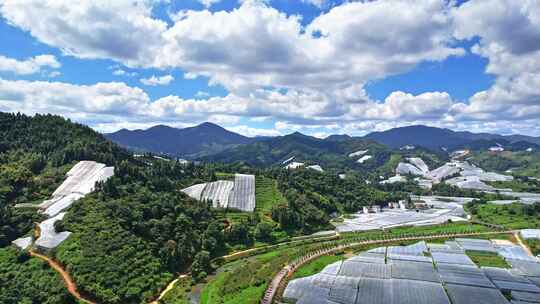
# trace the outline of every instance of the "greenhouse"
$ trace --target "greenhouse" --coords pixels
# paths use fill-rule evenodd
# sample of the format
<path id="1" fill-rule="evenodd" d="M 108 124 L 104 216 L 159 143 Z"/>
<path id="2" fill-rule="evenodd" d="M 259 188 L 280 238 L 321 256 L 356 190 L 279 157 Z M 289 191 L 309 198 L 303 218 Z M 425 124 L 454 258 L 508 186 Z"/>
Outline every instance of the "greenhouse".
<path id="1" fill-rule="evenodd" d="M 346 260 L 333 263 L 327 266 L 318 274 L 290 281 L 285 290 L 283 300 L 287 303 L 368 304 L 481 304 L 540 303 L 540 261 L 532 256 L 532 260 L 522 260 L 505 259 L 514 268 L 508 269 L 492 267 L 477 267 L 465 253 L 467 248 L 473 248 L 492 253 L 494 248 L 499 253 L 499 241 L 495 244 L 488 240 L 466 239 L 458 239 L 440 244 L 428 244 L 421 242 L 407 246 L 378 247 L 358 254 Z"/>
<path id="2" fill-rule="evenodd" d="M 235 174 L 234 181 L 222 180 L 206 183 L 196 184 L 186 188 L 182 189 L 185 194 L 197 200 L 205 200 L 212 201 L 213 208 L 228 208 L 251 212 L 255 209 L 255 175 Z"/>

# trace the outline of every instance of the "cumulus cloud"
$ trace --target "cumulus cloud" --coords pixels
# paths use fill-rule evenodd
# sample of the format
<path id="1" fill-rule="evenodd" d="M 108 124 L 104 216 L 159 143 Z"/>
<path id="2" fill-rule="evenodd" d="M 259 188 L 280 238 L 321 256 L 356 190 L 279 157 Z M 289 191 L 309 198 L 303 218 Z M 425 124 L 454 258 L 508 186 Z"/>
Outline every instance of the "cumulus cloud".
<path id="1" fill-rule="evenodd" d="M 459 39 L 466 39 L 479 38 L 479 42 L 473 46 L 472 52 L 489 59 L 486 72 L 496 75 L 498 79 L 490 89 L 476 93 L 467 103 L 462 103 L 454 106 L 453 110 L 458 119 L 481 120 L 526 120 L 540 117 L 540 94 L 538 90 L 540 83 L 540 2 L 533 1 L 489 0 L 480 1 L 476 0 L 467 2 L 452 10 L 455 26 L 454 35 Z"/>
<path id="2" fill-rule="evenodd" d="M 448 14 L 450 8 L 445 1 L 422 0 L 412 7 L 406 0 L 395 0 L 346 3 L 323 14 L 305 27 L 301 25 L 299 16 L 285 14 L 261 1 L 244 1 L 239 8 L 229 11 L 182 11 L 173 16 L 174 22 L 169 28 L 165 22 L 152 17 L 150 2 L 141 0 L 99 1 L 82 1 L 75 7 L 68 1 L 32 1 L 23 3 L 13 0 L 6 0 L 1 4 L 0 12 L 9 23 L 29 32 L 40 41 L 62 49 L 64 53 L 82 58 L 110 58 L 129 66 L 182 69 L 191 77 L 202 75 L 209 77 L 211 83 L 219 83 L 238 94 L 249 92 L 255 88 L 271 86 L 284 88 L 321 90 L 349 85 L 405 71 L 425 60 L 443 60 L 449 56 L 462 54 L 463 50 L 449 45 L 451 36 Z M 396 9 L 404 13 L 398 15 L 392 14 Z M 323 37 L 315 37 L 314 33 L 322 33 Z"/>
<path id="3" fill-rule="evenodd" d="M 171 75 L 166 75 L 157 77 L 153 75 L 149 78 L 144 78 L 140 79 L 140 82 L 146 85 L 150 86 L 167 85 L 171 83 L 174 79 L 175 78 Z"/>
<path id="4" fill-rule="evenodd" d="M 19 60 L 12 58 L 7 57 L 0 55 L 0 72 L 11 72 L 18 75 L 27 75 L 34 74 L 40 72 L 42 68 L 48 67 L 51 68 L 60 68 L 61 64 L 57 60 L 55 56 L 51 55 L 40 55 L 24 60 Z"/>
<path id="5" fill-rule="evenodd" d="M 94 0 L 78 1 L 75 6 L 73 1 L 65 0 L 31 0 L 27 1 L 11 0 L 5 0 L 0 3 L 0 12 L 7 22 L 28 32 L 41 42 L 61 49 L 64 54 L 71 55 L 81 58 L 108 58 L 131 64 L 145 64 L 146 58 L 152 58 L 155 49 L 161 46 L 161 34 L 167 27 L 165 22 L 151 17 L 151 1 L 141 0 Z"/>
<path id="6" fill-rule="evenodd" d="M 276 130 L 285 125 L 303 130 L 328 128 L 338 126 L 349 132 L 362 132 L 368 128 L 377 129 L 403 124 L 420 123 L 475 130 L 485 130 L 504 127 L 492 121 L 506 122 L 508 132 L 521 127 L 538 135 L 540 67 L 540 4 L 536 1 L 490 0 L 472 0 L 456 6 L 455 1 L 433 0 L 418 0 L 413 6 L 407 0 L 387 0 L 346 2 L 323 13 L 304 26 L 300 16 L 284 14 L 263 1 L 243 1 L 239 7 L 230 11 L 188 10 L 174 14 L 170 25 L 152 15 L 152 1 L 143 0 L 95 1 L 85 0 L 74 6 L 68 0 L 48 1 L 29 0 L 25 1 L 5 0 L 0 2 L 0 12 L 7 22 L 28 32 L 38 40 L 79 58 L 104 58 L 114 60 L 129 68 L 138 67 L 168 70 L 181 69 L 186 80 L 203 76 L 209 78 L 209 85 L 221 84 L 230 92 L 228 96 L 186 100 L 172 95 L 152 101 L 144 92 L 120 83 L 98 84 L 88 87 L 56 83 L 15 83 L 16 87 L 26 87 L 23 91 L 3 89 L 2 96 L 36 96 L 38 90 L 28 90 L 35 86 L 52 95 L 38 95 L 57 110 L 62 88 L 79 99 L 82 90 L 102 101 L 104 90 L 112 93 L 105 99 L 137 104 L 128 115 L 137 123 L 145 123 L 149 116 L 158 121 L 181 117 L 189 121 L 212 118 L 231 123 L 241 117 L 261 120 L 274 119 Z M 381 101 L 370 98 L 363 88 L 367 82 L 406 72 L 426 61 L 442 61 L 452 56 L 462 56 L 465 52 L 455 41 L 477 39 L 470 51 L 489 60 L 486 72 L 496 76 L 496 82 L 490 89 L 477 93 L 468 100 L 455 100 L 446 92 L 426 92 L 415 95 L 397 90 Z M 165 85 L 173 80 L 171 75 L 141 79 L 145 85 Z M 4 108 L 22 104 L 12 97 L 2 99 Z M 93 112 L 80 103 L 75 103 L 83 114 L 91 117 Z M 133 95 L 129 102 L 121 97 L 128 93 Z M 306 0 L 322 6 L 324 0 Z M 24 105 L 30 110 L 31 101 L 24 101 Z M 209 7 L 216 0 L 204 0 Z M 532 122 L 533 127 L 525 127 L 524 122 Z"/>

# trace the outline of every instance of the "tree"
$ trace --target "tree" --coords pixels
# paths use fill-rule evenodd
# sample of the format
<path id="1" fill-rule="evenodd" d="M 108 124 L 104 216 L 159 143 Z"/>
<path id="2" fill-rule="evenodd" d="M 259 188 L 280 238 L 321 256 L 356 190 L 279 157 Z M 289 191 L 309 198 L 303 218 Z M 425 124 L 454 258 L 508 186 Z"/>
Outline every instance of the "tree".
<path id="1" fill-rule="evenodd" d="M 213 270 L 212 269 L 210 262 L 210 253 L 207 251 L 201 251 L 195 255 L 194 261 L 191 268 L 192 276 L 198 281 L 200 281 L 205 278 L 207 273 Z"/>
<path id="2" fill-rule="evenodd" d="M 262 241 L 271 242 L 273 238 L 272 237 L 273 226 L 266 222 L 261 222 L 256 226 L 255 231 L 255 238 L 258 240 Z"/>

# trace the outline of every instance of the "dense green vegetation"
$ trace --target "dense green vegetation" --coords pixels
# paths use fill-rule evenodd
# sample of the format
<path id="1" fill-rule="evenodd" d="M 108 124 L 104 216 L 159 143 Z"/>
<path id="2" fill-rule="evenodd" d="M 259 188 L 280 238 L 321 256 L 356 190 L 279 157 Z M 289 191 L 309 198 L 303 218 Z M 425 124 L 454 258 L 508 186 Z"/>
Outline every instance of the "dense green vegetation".
<path id="1" fill-rule="evenodd" d="M 286 203 L 286 201 L 282 194 L 278 189 L 276 180 L 259 175 L 256 178 L 256 187 L 255 191 L 256 197 L 256 211 L 262 213 L 266 215 L 270 215 L 273 207 L 277 205 Z"/>
<path id="2" fill-rule="evenodd" d="M 66 303 L 64 304 L 76 303 L 75 299 L 68 293 L 60 276 L 44 262 L 36 258 L 32 258 L 26 253 L 20 253 L 12 247 L 0 248 L 0 303 L 9 304 L 27 304 L 34 303 L 49 304 Z"/>
<path id="3" fill-rule="evenodd" d="M 319 245 L 306 245 L 295 247 L 286 247 L 272 251 L 249 258 L 242 259 L 225 265 L 209 281 L 202 290 L 200 304 L 254 304 L 259 303 L 269 283 L 277 272 L 278 273 L 285 264 L 302 255 L 310 249 Z"/>
<path id="4" fill-rule="evenodd" d="M 202 158 L 206 161 L 227 163 L 242 162 L 257 167 L 283 166 L 282 162 L 287 159 L 294 156 L 296 161 L 300 161 L 309 164 L 320 164 L 324 169 L 340 170 L 351 168 L 359 169 L 369 165 L 379 166 L 386 162 L 389 158 L 390 154 L 387 148 L 370 140 L 349 137 L 345 136 L 341 137 L 337 136 L 324 139 L 320 139 L 298 133 L 294 133 L 289 135 L 261 140 L 250 144 L 242 145 L 226 150 L 220 153 Z M 359 164 L 355 162 L 356 159 L 348 157 L 348 154 L 361 150 L 368 150 L 375 157 L 365 164 Z"/>
<path id="5" fill-rule="evenodd" d="M 489 204 L 485 201 L 481 200 L 474 200 L 466 205 L 467 210 L 473 215 L 473 218 L 486 223 L 501 225 L 507 228 L 514 229 L 533 228 L 540 227 L 540 203 L 537 203 L 530 205 L 515 203 L 504 205 Z"/>
<path id="6" fill-rule="evenodd" d="M 5 246 L 14 239 L 29 232 L 32 228 L 32 223 L 41 219 L 34 210 L 14 208 L 16 203 L 32 203 L 39 202 L 50 195 L 63 179 L 65 174 L 74 161 L 83 159 L 100 161 L 110 164 L 128 157 L 127 153 L 98 134 L 90 128 L 65 120 L 61 117 L 48 115 L 38 115 L 31 117 L 19 114 L 10 114 L 0 113 L 0 247 Z"/>
<path id="7" fill-rule="evenodd" d="M 493 267 L 506 268 L 510 268 L 510 267 L 503 258 L 496 253 L 481 251 L 466 251 L 466 253 L 477 266 L 481 267 L 486 266 Z"/>
<path id="8" fill-rule="evenodd" d="M 540 153 L 536 151 L 529 152 L 525 151 L 518 151 L 514 152 L 510 151 L 505 151 L 501 153 L 492 153 L 485 151 L 481 152 L 475 152 L 470 160 L 475 164 L 486 170 L 501 172 L 509 170 L 515 175 L 519 176 L 534 177 L 540 178 Z"/>
<path id="9" fill-rule="evenodd" d="M 358 210 L 363 206 L 374 204 L 380 204 L 388 200 L 390 196 L 365 184 L 361 179 L 350 178 L 342 179 L 335 175 L 323 173 L 308 169 L 300 169 L 298 170 L 281 170 L 274 172 L 278 181 L 278 187 L 285 197 L 288 203 L 275 206 L 272 210 L 272 218 L 286 230 L 298 230 L 305 234 L 311 233 L 320 230 L 331 228 L 329 224 L 330 215 L 339 212 L 353 212 Z"/>
<path id="10" fill-rule="evenodd" d="M 520 176 L 516 176 L 515 180 L 509 181 L 489 182 L 489 184 L 499 189 L 511 189 L 517 192 L 525 192 L 540 193 L 540 180 L 533 179 L 526 177 Z"/>
<path id="11" fill-rule="evenodd" d="M 188 270 L 194 260 L 193 271 L 196 278 L 203 277 L 210 271 L 209 259 L 230 246 L 246 241 L 246 234 L 242 227 L 234 226 L 224 232 L 224 227 L 208 204 L 193 201 L 178 190 L 197 182 L 215 180 L 215 168 L 207 166 L 184 165 L 174 161 L 161 160 L 150 157 L 134 159 L 124 150 L 111 143 L 91 129 L 51 115 L 30 117 L 22 115 L 0 114 L 0 165 L 2 169 L 0 176 L 2 188 L 0 192 L 0 246 L 5 246 L 15 238 L 31 232 L 32 222 L 40 219 L 35 209 L 23 209 L 13 208 L 14 204 L 38 202 L 48 196 L 63 179 L 66 171 L 78 160 L 94 160 L 115 166 L 115 176 L 97 187 L 95 192 L 74 204 L 62 222 L 56 226 L 73 232 L 72 236 L 50 255 L 62 262 L 80 286 L 80 290 L 102 303 L 139 303 L 154 296 L 172 277 L 173 273 Z M 16 276 L 12 282 L 13 286 L 32 284 L 33 272 L 26 276 Z M 4 262 L 0 272 L 11 272 Z M 51 300 L 56 295 L 51 292 Z M 23 301 L 19 298 L 13 301 Z"/>

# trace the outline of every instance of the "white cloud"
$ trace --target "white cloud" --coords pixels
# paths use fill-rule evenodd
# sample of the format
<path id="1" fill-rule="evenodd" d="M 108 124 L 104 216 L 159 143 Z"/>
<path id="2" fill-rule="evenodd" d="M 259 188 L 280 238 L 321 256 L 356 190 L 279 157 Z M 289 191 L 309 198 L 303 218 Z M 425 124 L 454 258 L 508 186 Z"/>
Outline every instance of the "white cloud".
<path id="1" fill-rule="evenodd" d="M 476 93 L 467 103 L 462 103 L 454 106 L 453 110 L 457 119 L 466 120 L 527 120 L 540 118 L 540 94 L 538 90 L 540 83 L 540 1 L 485 0 L 481 1 L 475 0 L 465 3 L 452 11 L 455 21 L 455 36 L 460 39 L 470 39 L 478 37 L 480 41 L 471 49 L 475 53 L 489 59 L 486 71 L 497 76 L 496 82 L 490 89 Z"/>
<path id="2" fill-rule="evenodd" d="M 329 0 L 301 0 L 302 2 L 310 4 L 315 6 L 321 8 L 327 5 L 328 5 Z"/>
<path id="3" fill-rule="evenodd" d="M 150 86 L 167 85 L 171 83 L 174 79 L 175 78 L 171 75 L 166 75 L 157 77 L 153 75 L 149 78 L 144 78 L 140 79 L 140 82 L 146 85 Z"/>
<path id="4" fill-rule="evenodd" d="M 77 1 L 76 6 L 71 0 L 30 0 L 26 1 L 12 0 L 5 0 L 0 2 L 0 11 L 7 22 L 26 31 L 43 43 L 56 47 L 62 50 L 64 54 L 71 55 L 81 58 L 110 58 L 128 64 L 144 64 L 147 58 L 152 58 L 155 49 L 161 45 L 161 34 L 166 28 L 166 22 L 151 18 L 151 1 L 141 0 L 95 0 Z"/>
<path id="5" fill-rule="evenodd" d="M 60 68 L 61 65 L 53 55 L 41 55 L 26 59 L 27 60 L 19 60 L 12 58 L 7 57 L 0 55 L 0 72 L 11 72 L 18 75 L 27 75 L 34 74 L 40 72 L 43 68 L 47 67 L 52 68 Z"/>
<path id="6" fill-rule="evenodd" d="M 207 6 L 207 8 L 212 6 L 213 4 L 221 2 L 221 0 L 196 0 L 205 6 L 206 8 Z"/>
<path id="7" fill-rule="evenodd" d="M 369 131 L 410 124 L 427 124 L 458 129 L 487 131 L 502 130 L 509 132 L 517 130 L 526 130 L 531 135 L 540 135 L 540 127 L 534 115 L 524 115 L 522 120 L 492 120 L 467 118 L 460 121 L 452 119 L 458 115 L 468 115 L 466 110 L 455 111 L 461 104 L 450 99 L 447 93 L 434 92 L 415 95 L 399 92 L 392 93 L 382 102 L 367 100 L 361 103 L 347 103 L 342 112 L 331 112 L 331 116 L 325 109 L 332 102 L 321 97 L 288 92 L 286 95 L 275 92 L 259 92 L 257 96 L 244 97 L 232 94 L 224 97 L 213 97 L 206 99 L 183 99 L 177 96 L 169 96 L 153 100 L 141 89 L 116 82 L 87 85 L 76 85 L 59 82 L 35 81 L 13 81 L 0 79 L 0 111 L 31 113 L 52 113 L 62 115 L 104 131 L 111 131 L 118 127 L 130 125 L 147 126 L 158 123 L 177 124 L 179 120 L 186 124 L 212 121 L 247 135 L 275 135 L 295 131 L 322 136 L 340 131 L 352 134 L 362 134 Z M 237 126 L 242 118 L 260 118 L 267 121 L 269 116 L 276 121 L 272 130 Z M 318 97 L 322 106 L 309 108 Z M 292 104 L 286 100 L 295 100 Z"/>
<path id="8" fill-rule="evenodd" d="M 206 98 L 210 97 L 210 94 L 208 92 L 202 91 L 198 91 L 195 95 L 195 97 L 200 98 Z"/>
<path id="9" fill-rule="evenodd" d="M 81 0 L 76 7 L 68 0 L 54 1 L 31 0 L 24 3 L 13 0 L 6 0 L 1 4 L 0 11 L 7 22 L 28 31 L 40 41 L 59 48 L 68 54 L 83 58 L 110 58 L 129 66 L 183 69 L 189 79 L 202 74 L 210 78 L 210 84 L 221 84 L 237 94 L 247 94 L 255 88 L 269 87 L 325 91 L 407 71 L 423 60 L 443 60 L 449 56 L 462 54 L 463 50 L 450 46 L 451 31 L 447 14 L 449 8 L 445 1 L 422 0 L 413 6 L 404 0 L 345 3 L 318 17 L 306 27 L 301 25 L 299 16 L 287 16 L 262 1 L 244 1 L 240 7 L 229 12 L 183 11 L 173 16 L 174 22 L 172 26 L 151 16 L 151 2 L 142 0 L 99 1 Z M 322 32 L 324 37 L 313 37 L 316 32 Z M 398 9 L 402 14 L 393 14 Z"/>
<path id="10" fill-rule="evenodd" d="M 263 136 L 277 136 L 282 135 L 279 131 L 272 129 L 254 128 L 249 126 L 243 125 L 239 125 L 235 126 L 227 127 L 228 130 L 234 132 L 250 137 Z"/>
<path id="11" fill-rule="evenodd" d="M 130 72 L 120 68 L 115 68 L 114 72 L 113 70 L 113 75 L 117 76 L 121 76 L 134 77 L 138 75 L 138 73 L 136 72 Z"/>
<path id="12" fill-rule="evenodd" d="M 186 80 L 202 76 L 209 77 L 209 85 L 220 84 L 230 91 L 229 96 L 195 100 L 169 96 L 153 101 L 142 91 L 136 94 L 142 105 L 136 105 L 139 112 L 127 114 L 137 124 L 151 116 L 158 121 L 181 117 L 191 122 L 211 117 L 232 121 L 240 116 L 256 120 L 272 119 L 303 130 L 316 126 L 336 130 L 336 125 L 353 132 L 411 123 L 428 123 L 474 130 L 489 130 L 494 127 L 512 131 L 520 128 L 538 134 L 540 94 L 540 3 L 535 1 L 491 0 L 472 0 L 458 6 L 455 1 L 435 0 L 418 0 L 413 6 L 407 0 L 348 1 L 325 12 L 306 25 L 302 25 L 300 16 L 286 15 L 263 1 L 244 1 L 239 8 L 228 11 L 182 11 L 173 16 L 171 26 L 151 15 L 151 1 L 143 0 L 97 1 L 83 0 L 76 7 L 68 0 L 46 1 L 30 0 L 26 1 L 0 0 L 0 12 L 7 22 L 29 32 L 38 40 L 79 58 L 106 58 L 115 60 L 127 67 L 147 67 L 170 70 L 181 69 Z M 426 61 L 442 61 L 451 56 L 461 56 L 465 51 L 455 41 L 474 38 L 479 41 L 471 51 L 490 60 L 486 71 L 496 76 L 496 82 L 490 89 L 477 93 L 469 100 L 455 101 L 447 92 L 426 92 L 415 95 L 399 91 L 394 92 L 381 101 L 374 100 L 365 93 L 364 86 L 367 82 L 406 72 Z M 101 84 L 102 88 L 41 84 L 43 91 L 53 91 L 52 95 L 39 96 L 56 107 L 63 94 L 58 91 L 62 88 L 74 95 L 81 90 L 100 97 L 104 88 L 115 87 L 112 99 L 137 90 L 122 84 Z M 169 84 L 173 79 L 171 75 L 140 80 L 147 85 Z M 83 105 L 75 103 L 86 116 L 92 113 Z M 4 108 L 14 106 L 14 99 L 5 99 Z M 492 121 L 504 122 L 513 127 L 507 128 Z M 141 108 L 153 114 L 141 115 Z M 324 0 L 304 0 L 321 4 Z M 38 86 L 27 82 L 24 87 Z M 29 93 L 16 91 L 25 96 Z"/>

